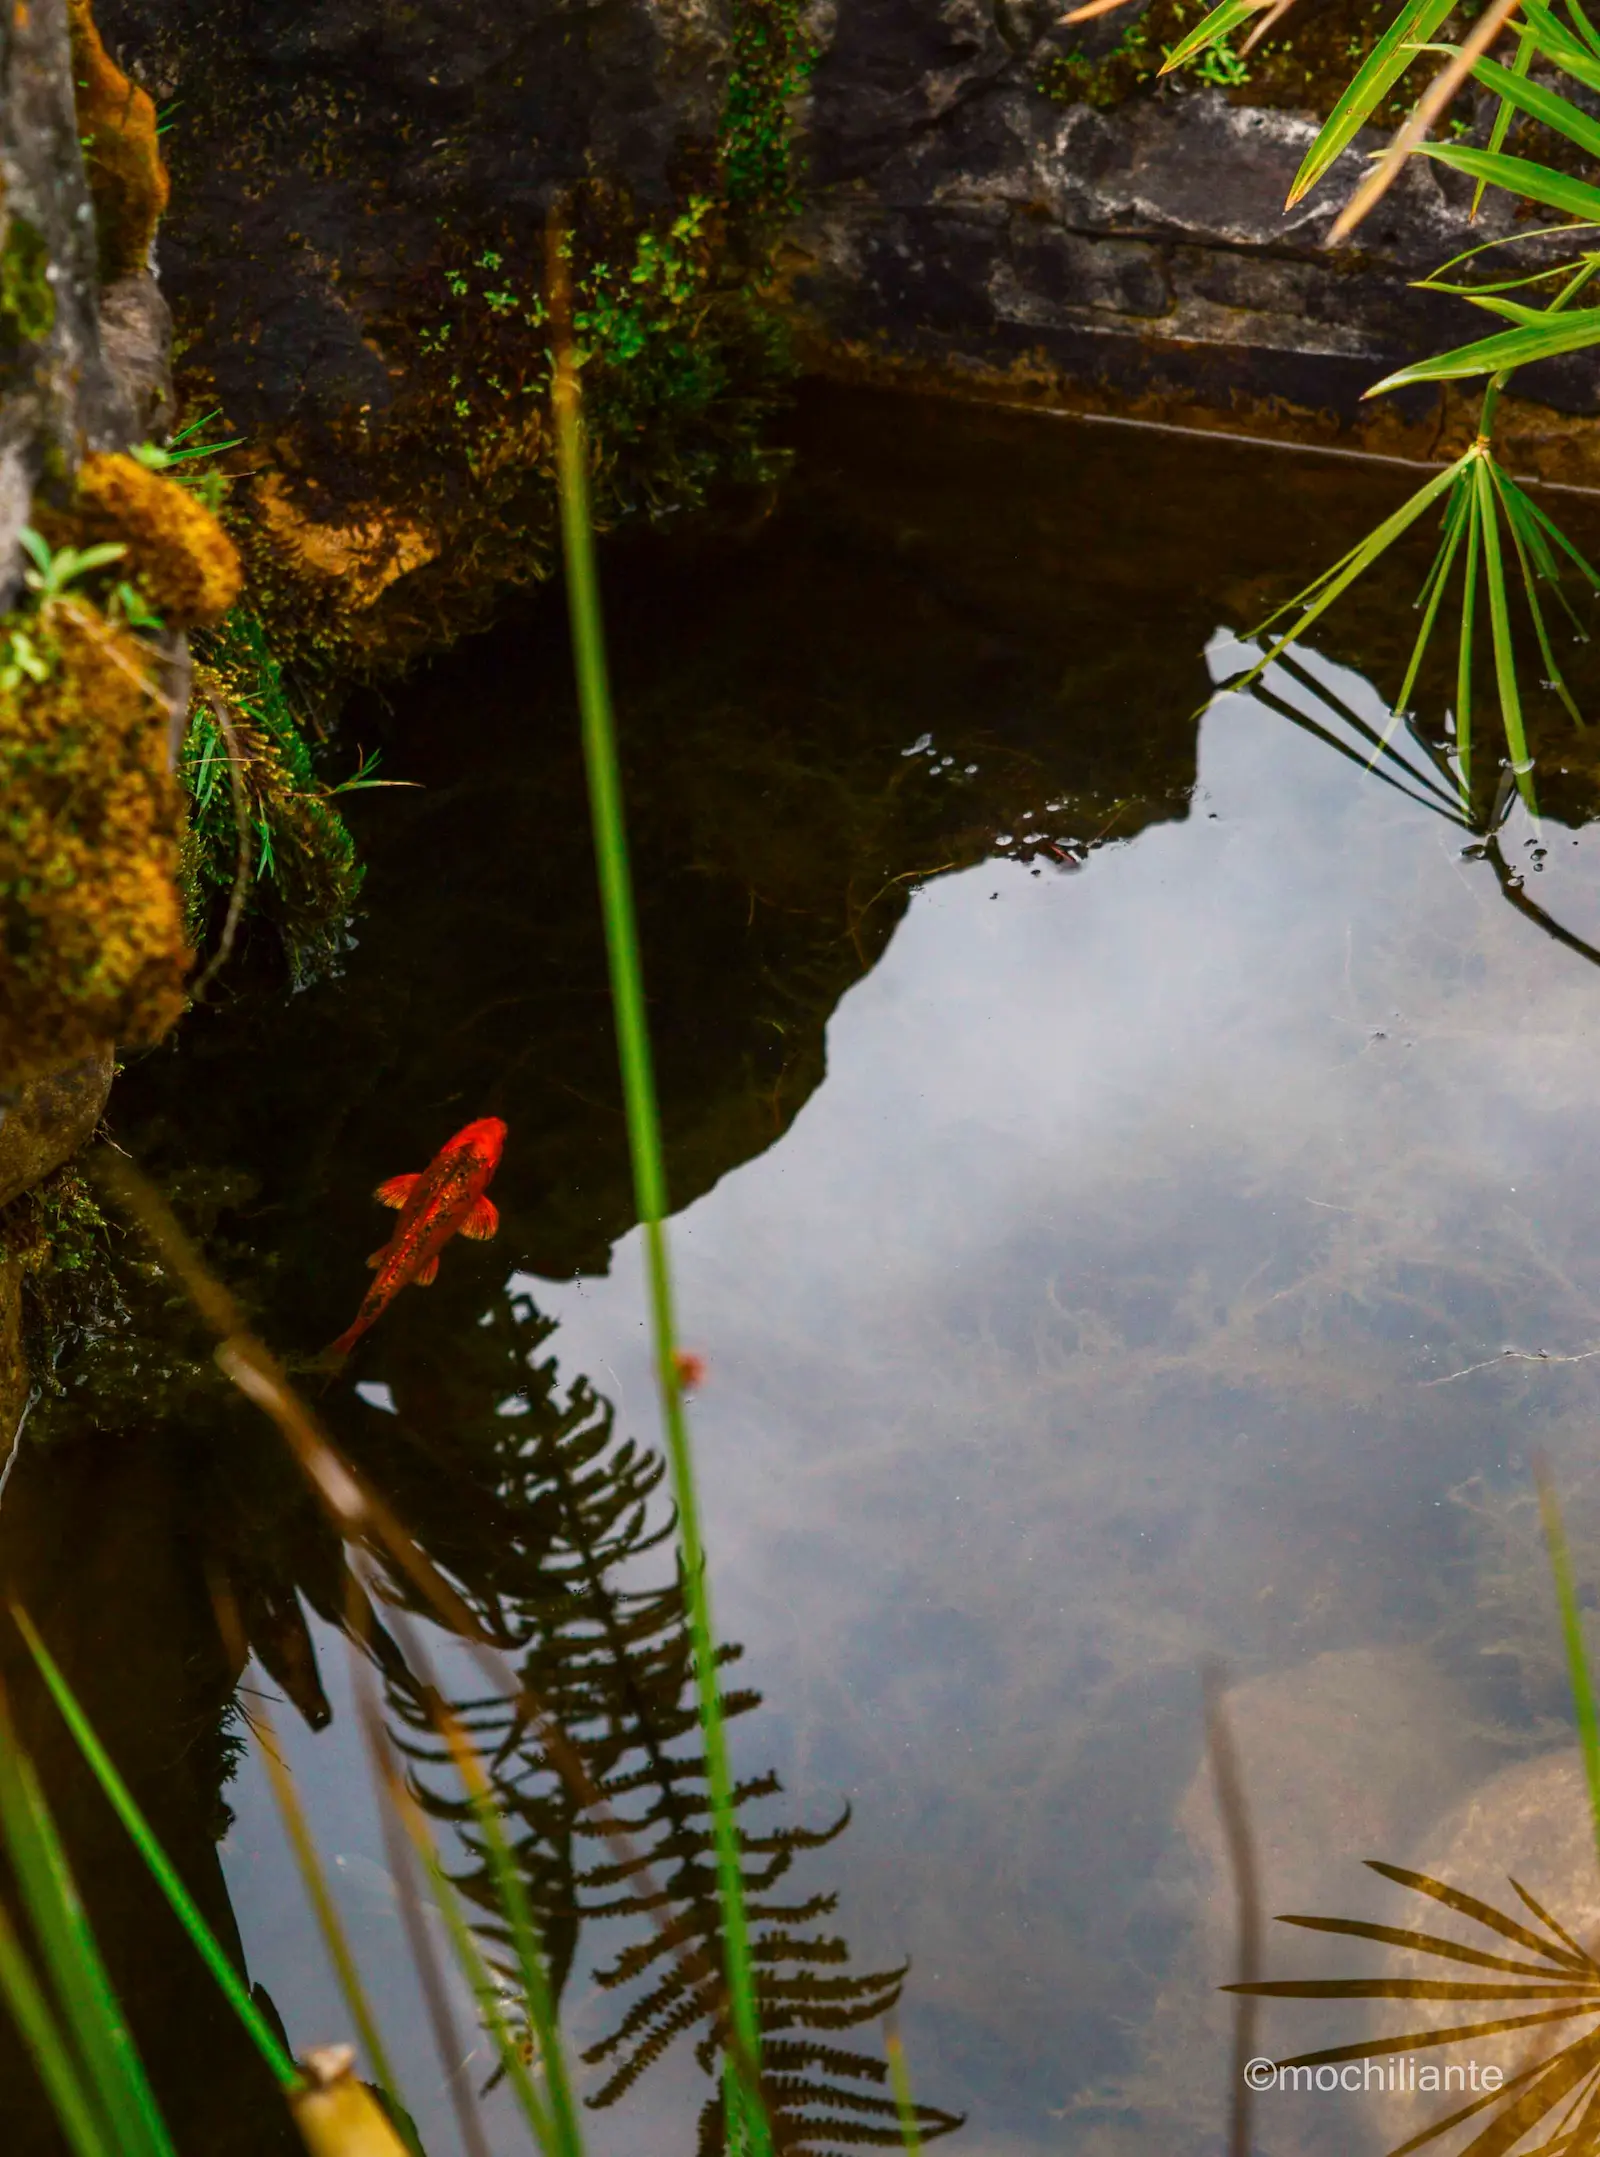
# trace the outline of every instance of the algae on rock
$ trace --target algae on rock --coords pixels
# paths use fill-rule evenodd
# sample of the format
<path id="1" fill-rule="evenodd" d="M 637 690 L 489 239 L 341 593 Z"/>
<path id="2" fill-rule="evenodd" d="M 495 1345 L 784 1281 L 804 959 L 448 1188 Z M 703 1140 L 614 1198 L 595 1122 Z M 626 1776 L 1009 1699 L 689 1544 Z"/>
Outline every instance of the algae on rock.
<path id="1" fill-rule="evenodd" d="M 159 1039 L 180 1013 L 189 959 L 177 878 L 185 810 L 171 764 L 173 650 L 165 632 L 213 616 L 237 590 L 237 561 L 221 527 L 181 489 L 126 457 L 99 454 L 87 457 L 75 511 L 42 513 L 49 540 L 33 534 L 32 598 L 0 623 L 0 925 L 7 962 L 0 984 L 0 1071 L 12 1082 L 94 1054 L 108 1041 L 140 1043 Z M 150 603 L 158 594 L 167 613 L 158 619 Z M 96 542 L 81 551 L 67 536 Z"/>

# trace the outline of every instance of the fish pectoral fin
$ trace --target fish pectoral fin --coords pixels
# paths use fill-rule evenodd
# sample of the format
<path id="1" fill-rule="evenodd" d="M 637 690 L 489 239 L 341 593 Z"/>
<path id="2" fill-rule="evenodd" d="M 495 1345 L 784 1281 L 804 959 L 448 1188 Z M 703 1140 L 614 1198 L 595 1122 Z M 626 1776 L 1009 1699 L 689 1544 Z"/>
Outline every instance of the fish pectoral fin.
<path id="1" fill-rule="evenodd" d="M 435 1256 L 427 1261 L 418 1269 L 413 1278 L 415 1285 L 423 1286 L 430 1285 L 436 1280 L 439 1270 L 439 1258 Z"/>
<path id="2" fill-rule="evenodd" d="M 495 1204 L 486 1196 L 480 1196 L 474 1203 L 460 1229 L 462 1235 L 471 1240 L 488 1240 L 496 1235 L 499 1225 L 499 1214 Z"/>
<path id="3" fill-rule="evenodd" d="M 370 1255 L 365 1262 L 369 1269 L 376 1269 L 381 1265 L 388 1252 L 388 1245 L 379 1248 Z"/>
<path id="4" fill-rule="evenodd" d="M 397 1210 L 403 1207 L 421 1177 L 417 1174 L 403 1174 L 388 1179 L 377 1187 L 373 1195 L 380 1204 Z"/>

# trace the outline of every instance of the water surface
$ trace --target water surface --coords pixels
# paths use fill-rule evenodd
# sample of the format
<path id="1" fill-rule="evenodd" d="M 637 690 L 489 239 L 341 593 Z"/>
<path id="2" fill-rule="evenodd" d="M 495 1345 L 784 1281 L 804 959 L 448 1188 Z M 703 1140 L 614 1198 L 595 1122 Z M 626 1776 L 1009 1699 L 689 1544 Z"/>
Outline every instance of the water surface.
<path id="1" fill-rule="evenodd" d="M 1198 1666 L 1225 1659 L 1271 1907 L 1409 1918 L 1358 1861 L 1414 1855 L 1442 1815 L 1511 1762 L 1566 1743 L 1560 1663 L 1525 1503 L 1531 1450 L 1544 1447 L 1571 1494 L 1574 1535 L 1600 1534 L 1593 1399 L 1600 1343 L 1600 1248 L 1589 1160 L 1600 1090 L 1600 879 L 1582 748 L 1546 727 L 1543 829 L 1516 811 L 1492 860 L 1462 826 L 1381 784 L 1263 698 L 1211 693 L 1205 655 L 1394 505 L 1394 475 L 936 406 L 817 396 L 802 410 L 795 481 L 757 530 L 611 550 L 608 587 L 672 1179 L 684 1333 L 709 1366 L 695 1414 L 716 1620 L 763 1699 L 733 1726 L 740 1773 L 782 1779 L 749 1819 L 844 1828 L 796 1859 L 779 1898 L 838 1897 L 798 1929 L 846 1939 L 857 1974 L 911 1966 L 901 2019 L 921 2096 L 966 2118 L 965 2149 L 1153 2157 L 1220 2147 L 1232 1911 L 1203 1765 Z M 417 791 L 358 802 L 371 879 L 343 976 L 285 1000 L 243 970 L 236 998 L 123 1080 L 113 1127 L 162 1176 L 275 1342 L 310 1350 L 346 1321 L 384 1223 L 366 1194 L 479 1113 L 507 1117 L 500 1240 L 450 1251 L 437 1289 L 405 1297 L 323 1402 L 337 1432 L 445 1565 L 555 1685 L 580 1683 L 560 1630 L 583 1556 L 557 1500 L 573 1434 L 656 1440 L 639 1273 L 558 608 L 544 601 L 355 717 Z M 7 1564 L 70 1642 L 112 1738 L 138 1751 L 191 1865 L 205 1872 L 222 1768 L 215 1728 L 232 1679 L 206 1621 L 206 1568 L 235 1582 L 276 1714 L 388 2008 L 427 2150 L 454 2149 L 450 2111 L 398 1950 L 399 1922 L 349 1713 L 338 1553 L 250 1415 L 211 1386 L 186 1321 L 152 1289 L 169 1345 L 23 1459 L 0 1518 Z M 344 2032 L 251 1758 L 211 1885 L 297 2046 Z M 1409 592 L 1365 598 L 1289 698 L 1336 733 L 1403 648 Z M 596 2153 L 689 2148 L 707 2087 L 684 2040 L 590 2121 Z M 620 1760 L 682 1757 L 669 1624 L 651 1684 L 617 1708 L 618 1665 L 574 1698 L 574 1715 L 627 1722 Z M 594 1983 L 638 1925 L 593 1915 L 565 1927 L 568 2020 L 580 2045 L 603 2042 L 632 1993 Z M 1386 2120 L 1357 2101 L 1307 2097 L 1262 2110 L 1263 2148 L 1378 2151 Z M 529 1849 L 551 1909 L 594 1849 L 545 1784 Z M 278 2146 L 233 2056 L 198 2114 L 217 2149 Z M 131 1938 L 150 1920 L 84 1800 L 96 1890 Z M 640 1530 L 605 1546 L 607 1594 L 671 1579 Z M 1282 1936 L 1272 1969 L 1349 1972 L 1363 1952 Z M 1264 2026 L 1265 2052 L 1357 2026 L 1287 2009 Z M 171 2032 L 201 1994 L 150 2011 Z"/>

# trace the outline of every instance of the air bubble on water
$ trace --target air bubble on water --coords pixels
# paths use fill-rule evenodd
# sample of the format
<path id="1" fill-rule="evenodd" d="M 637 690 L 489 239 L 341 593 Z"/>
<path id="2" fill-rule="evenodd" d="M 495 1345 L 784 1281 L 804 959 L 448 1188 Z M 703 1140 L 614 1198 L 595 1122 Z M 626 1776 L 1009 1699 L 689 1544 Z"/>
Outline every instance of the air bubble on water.
<path id="1" fill-rule="evenodd" d="M 975 764 L 970 764 L 964 768 L 965 775 L 975 775 L 978 771 L 979 767 Z"/>
<path id="2" fill-rule="evenodd" d="M 930 748 L 932 741 L 931 735 L 925 732 L 918 737 L 910 746 L 900 752 L 903 757 L 911 757 L 922 753 Z"/>

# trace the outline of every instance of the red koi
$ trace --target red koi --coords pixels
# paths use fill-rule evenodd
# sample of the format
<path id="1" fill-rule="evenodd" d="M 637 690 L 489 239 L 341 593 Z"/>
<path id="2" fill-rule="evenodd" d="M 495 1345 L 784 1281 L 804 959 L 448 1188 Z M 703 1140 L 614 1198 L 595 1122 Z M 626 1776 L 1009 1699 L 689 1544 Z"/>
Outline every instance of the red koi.
<path id="1" fill-rule="evenodd" d="M 379 1186 L 373 1195 L 382 1204 L 399 1210 L 400 1218 L 389 1241 L 367 1260 L 377 1274 L 351 1326 L 324 1352 L 328 1362 L 341 1361 L 399 1291 L 408 1284 L 428 1286 L 437 1278 L 440 1251 L 457 1232 L 471 1240 L 486 1240 L 496 1234 L 500 1219 L 495 1205 L 485 1194 L 500 1159 L 507 1125 L 492 1116 L 470 1123 L 449 1140 L 423 1172 L 393 1177 Z"/>

